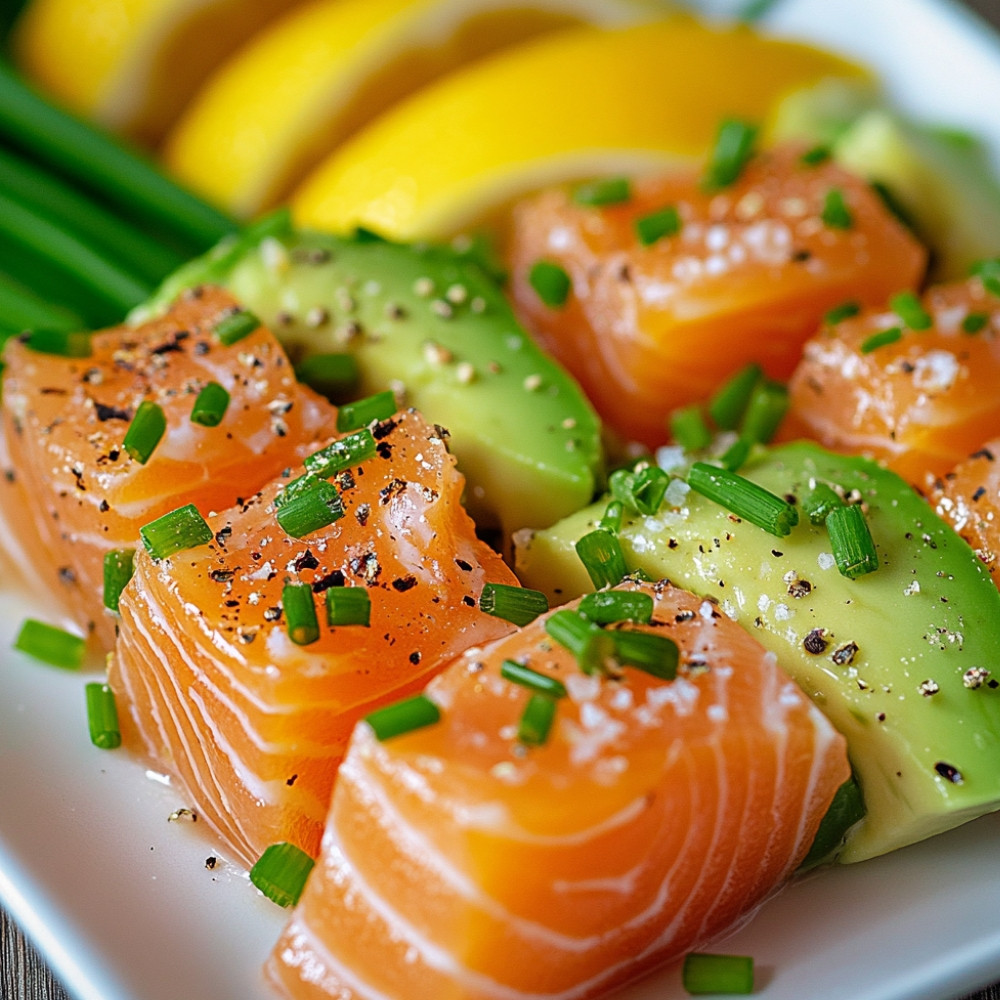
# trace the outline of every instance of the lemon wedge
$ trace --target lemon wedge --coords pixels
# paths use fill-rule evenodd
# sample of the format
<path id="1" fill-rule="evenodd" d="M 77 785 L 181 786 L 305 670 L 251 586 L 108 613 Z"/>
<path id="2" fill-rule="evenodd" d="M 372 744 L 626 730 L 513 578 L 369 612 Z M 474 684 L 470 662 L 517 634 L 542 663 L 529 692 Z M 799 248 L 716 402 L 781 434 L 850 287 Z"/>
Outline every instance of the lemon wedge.
<path id="1" fill-rule="evenodd" d="M 32 0 L 17 24 L 13 38 L 14 59 L 25 74 L 68 107 L 142 143 L 156 143 L 215 65 L 275 16 L 288 10 L 297 0 L 150 0 Z"/>
<path id="2" fill-rule="evenodd" d="M 343 232 L 359 224 L 398 239 L 444 238 L 484 220 L 507 201 L 544 184 L 595 175 L 638 172 L 704 153 L 724 116 L 762 121 L 775 101 L 792 90 L 829 77 L 866 77 L 866 71 L 836 56 L 802 44 L 765 38 L 744 27 L 715 28 L 682 15 L 623 29 L 571 28 L 522 44 L 448 75 L 397 105 L 333 153 L 293 195 L 293 211 L 299 224 Z"/>
<path id="3" fill-rule="evenodd" d="M 463 63 L 542 32 L 574 23 L 622 24 L 650 18 L 663 10 L 663 0 L 536 0 L 531 4 L 509 0 L 322 0 L 295 11 L 272 26 L 219 69 L 175 129 L 166 146 L 165 161 L 176 176 L 214 202 L 239 215 L 249 215 L 275 204 L 346 136 L 412 90 Z"/>

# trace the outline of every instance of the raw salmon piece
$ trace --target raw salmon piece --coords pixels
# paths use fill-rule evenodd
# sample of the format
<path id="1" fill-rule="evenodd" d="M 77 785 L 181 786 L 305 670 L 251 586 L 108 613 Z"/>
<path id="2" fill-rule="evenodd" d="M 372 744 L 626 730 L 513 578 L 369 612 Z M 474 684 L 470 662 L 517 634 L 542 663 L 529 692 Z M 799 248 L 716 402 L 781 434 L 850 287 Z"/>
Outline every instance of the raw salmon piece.
<path id="1" fill-rule="evenodd" d="M 836 451 L 865 454 L 880 460 L 923 491 L 988 438 L 1000 433 L 1000 397 L 995 388 L 1000 378 L 1000 299 L 985 290 L 979 277 L 964 281 L 933 287 L 922 296 L 921 306 L 930 322 L 929 329 L 908 330 L 900 316 L 884 305 L 833 325 L 827 324 L 805 346 L 803 357 L 790 382 L 790 409 L 781 433 L 783 437 L 808 436 Z M 873 337 L 891 340 L 878 347 Z"/>
<path id="2" fill-rule="evenodd" d="M 158 561 L 141 551 L 134 576 L 122 597 L 120 633 L 109 679 L 118 700 L 125 746 L 146 755 L 153 767 L 175 775 L 197 809 L 238 860 L 252 864 L 270 843 L 290 840 L 312 855 L 317 853 L 335 774 L 355 721 L 381 704 L 423 687 L 442 664 L 470 646 L 506 634 L 513 626 L 478 610 L 477 600 L 485 582 L 517 583 L 498 555 L 475 537 L 474 526 L 460 502 L 464 483 L 438 429 L 411 410 L 375 426 L 376 455 L 334 477 L 345 511 L 340 519 L 299 539 L 286 534 L 275 517 L 275 497 L 303 472 L 304 447 L 286 456 L 287 474 L 245 498 L 241 506 L 206 517 L 214 540 Z M 286 582 L 310 586 L 320 625 L 320 637 L 310 645 L 296 645 L 289 637 L 282 599 Z M 327 626 L 324 601 L 330 588 L 365 587 L 371 599 L 371 625 Z"/>
<path id="3" fill-rule="evenodd" d="M 328 437 L 337 411 L 295 379 L 291 364 L 274 336 L 263 326 L 227 347 L 212 332 L 217 321 L 240 309 L 226 291 L 205 287 L 181 297 L 166 315 L 140 327 L 121 326 L 93 335 L 91 356 L 77 359 L 41 353 L 14 339 L 6 345 L 2 405 L 8 464 L 4 468 L 13 485 L 3 489 L 3 535 L 19 544 L 10 558 L 31 567 L 48 600 L 55 596 L 78 626 L 94 634 L 103 649 L 112 648 L 116 621 L 103 606 L 103 557 L 111 549 L 137 547 L 140 527 L 171 509 L 191 502 L 203 510 L 224 510 L 281 472 L 294 445 Z M 123 450 L 123 441 L 137 408 L 146 399 L 161 404 L 167 430 L 145 465 Z M 232 397 L 222 422 L 213 428 L 191 422 L 192 405 L 201 389 L 212 380 L 223 386 Z"/>
<path id="4" fill-rule="evenodd" d="M 774 891 L 799 865 L 837 788 L 849 775 L 844 741 L 756 641 L 708 602 L 663 583 L 640 586 L 655 599 L 654 625 L 635 627 L 673 638 L 681 649 L 678 677 L 667 682 L 626 666 L 621 681 L 582 674 L 572 655 L 547 636 L 540 620 L 486 648 L 464 654 L 428 687 L 427 694 L 441 709 L 441 722 L 380 743 L 368 723 L 357 726 L 336 787 L 320 858 L 266 968 L 268 977 L 288 998 L 350 1000 L 496 1000 L 593 998 L 715 937 Z M 552 732 L 543 747 L 520 746 L 515 732 L 530 692 L 499 675 L 506 658 L 563 681 L 569 694 L 558 701 Z"/>
<path id="5" fill-rule="evenodd" d="M 633 182 L 629 199 L 603 208 L 577 204 L 572 191 L 552 188 L 520 204 L 514 211 L 508 258 L 514 304 L 523 322 L 578 379 L 604 419 L 622 435 L 655 447 L 666 439 L 668 414 L 677 407 L 704 399 L 729 376 L 750 362 L 759 362 L 771 377 L 787 378 L 797 362 L 803 342 L 816 331 L 824 312 L 848 298 L 875 305 L 899 288 L 916 286 L 926 265 L 926 252 L 889 213 L 867 184 L 832 163 L 810 166 L 801 162 L 801 150 L 784 148 L 754 157 L 735 184 L 714 194 L 703 189 L 698 168 L 681 168 L 667 176 Z M 529 282 L 530 269 L 539 259 L 556 263 L 568 273 L 573 286 L 563 307 L 546 306 Z M 680 231 L 644 247 L 637 234 L 636 221 L 667 208 L 677 209 Z M 840 191 L 850 216 L 849 229 L 825 224 L 821 217 L 830 191 Z"/>

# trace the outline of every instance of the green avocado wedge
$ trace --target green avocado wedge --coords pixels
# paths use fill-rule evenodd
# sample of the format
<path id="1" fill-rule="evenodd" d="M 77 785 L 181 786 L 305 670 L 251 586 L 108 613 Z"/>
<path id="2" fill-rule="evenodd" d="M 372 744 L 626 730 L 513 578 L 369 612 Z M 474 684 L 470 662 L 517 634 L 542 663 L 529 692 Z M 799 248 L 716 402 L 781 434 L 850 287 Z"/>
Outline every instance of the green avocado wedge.
<path id="1" fill-rule="evenodd" d="M 413 406 L 450 432 L 449 446 L 467 480 L 466 507 L 481 527 L 500 528 L 507 539 L 518 529 L 546 527 L 591 501 L 604 472 L 599 420 L 574 380 L 534 344 L 515 318 L 497 282 L 470 256 L 445 247 L 400 245 L 362 234 L 348 239 L 291 229 L 279 214 L 188 265 L 168 279 L 152 301 L 133 315 L 138 319 L 162 309 L 185 288 L 204 283 L 222 284 L 273 330 L 296 363 L 328 352 L 353 356 L 361 376 L 351 399 L 393 388 L 402 405 Z"/>
<path id="2" fill-rule="evenodd" d="M 761 453 L 740 472 L 779 496 L 801 497 L 819 481 L 861 497 L 880 562 L 878 570 L 852 580 L 838 573 L 825 525 L 813 525 L 800 509 L 799 522 L 785 538 L 774 537 L 691 490 L 676 509 L 664 503 L 654 515 L 627 514 L 618 534 L 629 570 L 667 579 L 707 598 L 754 634 L 847 739 L 850 760 L 864 796 L 865 816 L 849 830 L 835 857 L 842 862 L 857 862 L 932 836 L 1000 807 L 1000 689 L 989 673 L 1000 674 L 1000 593 L 972 551 L 902 479 L 865 459 L 831 454 L 809 443 L 794 443 Z M 574 549 L 574 542 L 596 526 L 606 507 L 601 501 L 518 544 L 517 572 L 525 585 L 546 592 L 552 602 L 562 602 L 593 589 Z"/>

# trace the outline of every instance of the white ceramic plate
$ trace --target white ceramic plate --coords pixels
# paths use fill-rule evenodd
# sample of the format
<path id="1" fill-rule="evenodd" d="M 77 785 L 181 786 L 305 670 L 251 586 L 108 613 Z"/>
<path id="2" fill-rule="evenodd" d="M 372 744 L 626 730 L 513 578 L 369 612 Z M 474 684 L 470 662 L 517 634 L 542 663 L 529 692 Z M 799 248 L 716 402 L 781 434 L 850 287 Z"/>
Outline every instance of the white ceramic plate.
<path id="1" fill-rule="evenodd" d="M 172 811 L 188 804 L 122 754 L 92 748 L 84 727 L 83 678 L 46 668 L 8 651 L 0 664 L 0 899 L 40 947 L 63 982 L 81 1000 L 273 1000 L 258 972 L 282 923 L 283 913 L 256 893 L 241 870 L 220 859 L 212 870 L 205 865 L 217 850 L 197 824 L 169 822 Z M 758 969 L 758 995 L 770 1000 L 944 1000 L 1000 978 L 1000 925 L 996 886 L 1000 885 L 1000 816 L 992 816 L 921 845 L 860 865 L 817 874 L 785 890 L 724 946 L 728 950 L 754 955 Z M 1000 93 L 1000 44 L 962 9 L 939 0 L 784 0 L 767 21 L 775 31 L 823 41 L 881 68 L 895 101 L 919 116 L 970 128 L 987 137 L 1000 164 L 1000 122 L 994 98 Z M 622 993 L 623 1000 L 672 1000 L 683 995 L 676 969 L 669 969 Z M 28 607 L 11 591 L 0 607 L 0 649 L 6 650 Z M 705 0 L 703 6 L 719 8 L 721 0 Z"/>

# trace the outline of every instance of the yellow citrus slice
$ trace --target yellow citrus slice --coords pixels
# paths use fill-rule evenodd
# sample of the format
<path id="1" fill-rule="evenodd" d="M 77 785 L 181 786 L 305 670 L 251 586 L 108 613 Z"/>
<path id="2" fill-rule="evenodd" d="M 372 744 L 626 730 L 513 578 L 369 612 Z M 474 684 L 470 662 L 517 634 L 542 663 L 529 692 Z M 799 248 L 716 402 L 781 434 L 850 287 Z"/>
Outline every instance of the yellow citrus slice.
<path id="1" fill-rule="evenodd" d="M 457 66 L 544 31 L 584 21 L 605 24 L 630 23 L 664 9 L 661 0 L 535 0 L 530 4 L 513 0 L 320 0 L 296 11 L 275 24 L 221 67 L 177 126 L 165 148 L 165 160 L 175 175 L 210 199 L 237 214 L 250 215 L 279 201 L 332 149 L 349 134 L 409 92 Z"/>
<path id="2" fill-rule="evenodd" d="M 830 77 L 865 77 L 865 71 L 837 57 L 802 44 L 764 38 L 746 28 L 716 28 L 679 16 L 620 30 L 575 27 L 515 47 L 453 73 L 411 96 L 367 127 L 328 158 L 293 196 L 293 210 L 299 224 L 343 232 L 359 224 L 398 239 L 442 238 L 483 219 L 508 200 L 544 184 L 600 174 L 633 173 L 705 153 L 723 116 L 762 121 L 773 103 L 790 90 Z"/>
<path id="3" fill-rule="evenodd" d="M 15 60 L 26 75 L 67 106 L 145 144 L 153 144 L 163 135 L 204 79 L 218 63 L 278 14 L 286 12 L 297 0 L 49 0 L 31 0 L 18 24 L 13 39 Z"/>

